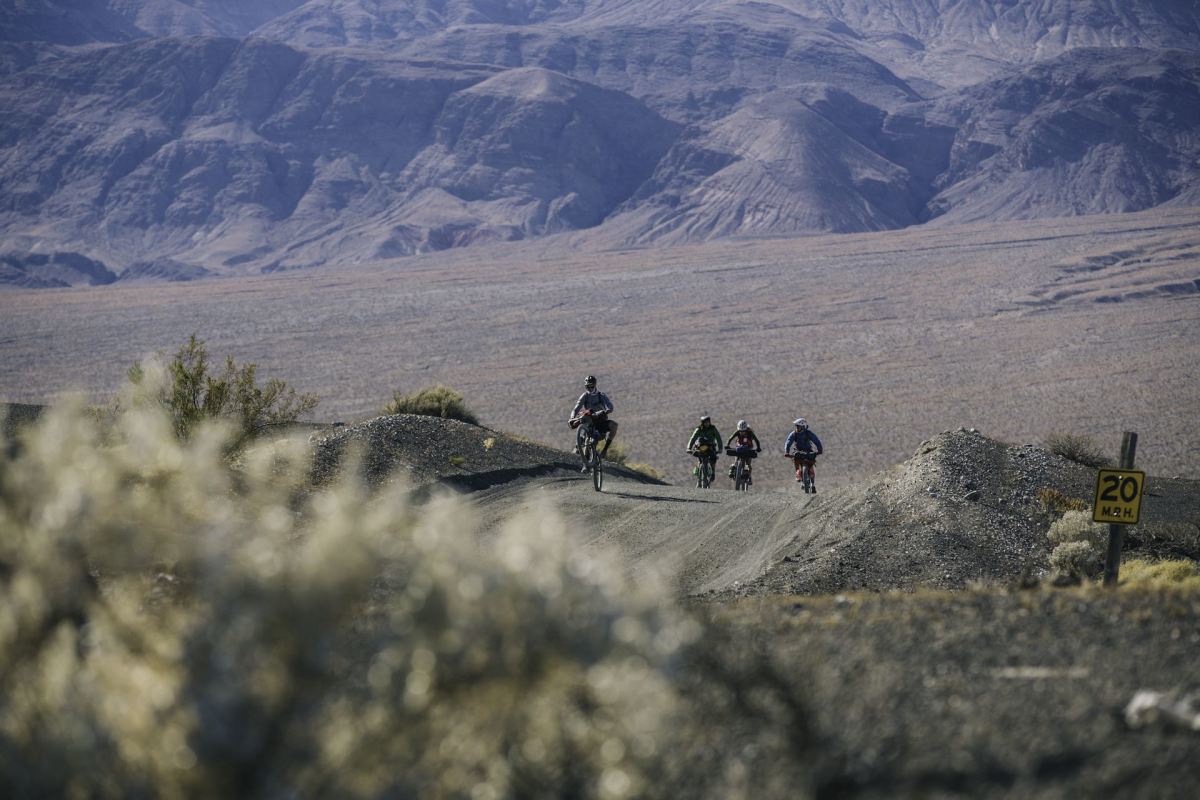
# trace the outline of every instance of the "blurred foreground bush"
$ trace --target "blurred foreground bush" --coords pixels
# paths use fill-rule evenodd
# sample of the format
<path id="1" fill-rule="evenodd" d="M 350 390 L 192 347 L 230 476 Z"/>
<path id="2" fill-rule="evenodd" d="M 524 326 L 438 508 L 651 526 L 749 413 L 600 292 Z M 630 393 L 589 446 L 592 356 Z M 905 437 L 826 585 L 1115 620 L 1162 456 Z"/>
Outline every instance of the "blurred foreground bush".
<path id="1" fill-rule="evenodd" d="M 728 644 L 656 591 L 626 583 L 618 568 L 580 553 L 555 512 L 540 506 L 511 522 L 490 548 L 480 546 L 470 505 L 445 497 L 417 506 L 398 488 L 373 497 L 350 479 L 319 493 L 306 485 L 307 451 L 300 443 L 271 443 L 248 448 L 235 470 L 221 458 L 236 431 L 204 422 L 181 441 L 169 416 L 150 407 L 120 414 L 104 439 L 80 410 L 59 408 L 29 432 L 20 456 L 0 462 L 0 783 L 7 797 L 803 797 L 808 791 L 801 759 L 809 742 L 804 713 L 783 677 L 755 647 Z"/>
<path id="2" fill-rule="evenodd" d="M 393 399 L 383 410 L 383 414 L 409 414 L 453 419 L 478 426 L 478 418 L 467 406 L 462 395 L 451 387 L 439 384 L 407 394 L 395 393 Z"/>

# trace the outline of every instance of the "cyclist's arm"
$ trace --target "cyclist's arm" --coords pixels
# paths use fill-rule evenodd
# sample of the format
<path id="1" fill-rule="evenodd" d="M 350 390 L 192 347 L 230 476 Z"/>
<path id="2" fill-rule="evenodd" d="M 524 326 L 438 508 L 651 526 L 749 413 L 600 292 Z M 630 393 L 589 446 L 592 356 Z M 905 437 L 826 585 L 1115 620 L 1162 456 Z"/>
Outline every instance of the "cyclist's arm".
<path id="1" fill-rule="evenodd" d="M 810 438 L 812 442 L 815 446 L 818 454 L 823 453 L 823 447 L 821 442 L 819 438 L 810 430 L 809 432 Z"/>
<path id="2" fill-rule="evenodd" d="M 606 394 L 600 392 L 600 399 L 607 413 L 611 414 L 614 410 L 613 404 Z"/>
<path id="3" fill-rule="evenodd" d="M 686 447 L 688 451 L 692 450 L 699 438 L 701 433 L 700 428 L 696 428 L 690 438 Z"/>
<path id="4" fill-rule="evenodd" d="M 725 442 L 725 447 L 726 449 L 730 448 L 733 441 L 737 435 L 736 431 L 733 435 L 732 433 Z"/>
<path id="5" fill-rule="evenodd" d="M 718 430 L 713 426 L 712 440 L 714 444 L 714 447 L 719 448 L 723 440 Z"/>
<path id="6" fill-rule="evenodd" d="M 577 416 L 584 406 L 584 400 L 586 396 L 586 393 L 580 397 L 575 406 L 570 416 L 571 419 L 573 419 Z"/>
<path id="7" fill-rule="evenodd" d="M 796 437 L 795 430 L 789 433 L 785 443 L 783 451 L 785 455 L 790 454 L 791 447 L 795 441 Z"/>
<path id="8" fill-rule="evenodd" d="M 762 447 L 760 442 L 756 434 L 751 430 L 751 435 L 755 445 L 757 451 L 761 451 Z"/>

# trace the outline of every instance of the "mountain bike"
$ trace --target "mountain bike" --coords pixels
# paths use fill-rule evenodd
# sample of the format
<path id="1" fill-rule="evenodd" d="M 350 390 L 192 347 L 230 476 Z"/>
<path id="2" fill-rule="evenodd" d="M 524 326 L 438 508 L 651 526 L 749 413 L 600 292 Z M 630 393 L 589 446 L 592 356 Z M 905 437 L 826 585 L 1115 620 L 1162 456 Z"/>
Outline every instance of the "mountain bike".
<path id="1" fill-rule="evenodd" d="M 605 435 L 596 429 L 592 413 L 584 411 L 580 416 L 573 419 L 570 424 L 576 429 L 576 448 L 582 459 L 585 471 L 590 472 L 592 477 L 593 486 L 596 491 L 601 491 L 604 480 L 603 462 L 598 445 L 600 440 L 604 439 Z"/>
<path id="2" fill-rule="evenodd" d="M 699 443 L 693 448 L 687 452 L 698 459 L 697 476 L 697 488 L 710 488 L 715 474 L 716 455 L 708 443 Z"/>
<path id="3" fill-rule="evenodd" d="M 726 453 L 736 459 L 733 472 L 734 487 L 735 491 L 747 491 L 752 482 L 751 469 L 751 461 L 758 454 L 752 449 L 739 449 L 727 448 Z"/>
<path id="4" fill-rule="evenodd" d="M 814 464 L 817 457 L 816 453 L 798 451 L 786 455 L 787 458 L 792 459 L 794 467 L 799 475 L 804 493 L 816 493 Z"/>

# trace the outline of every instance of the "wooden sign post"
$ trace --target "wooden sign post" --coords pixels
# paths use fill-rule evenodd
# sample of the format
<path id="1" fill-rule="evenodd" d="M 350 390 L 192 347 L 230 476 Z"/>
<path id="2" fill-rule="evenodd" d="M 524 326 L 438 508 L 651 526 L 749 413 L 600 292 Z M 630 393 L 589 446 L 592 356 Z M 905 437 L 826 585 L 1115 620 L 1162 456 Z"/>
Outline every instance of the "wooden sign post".
<path id="1" fill-rule="evenodd" d="M 1133 470 L 1137 441 L 1137 433 L 1124 431 L 1119 470 L 1101 470 L 1098 476 L 1093 511 L 1093 520 L 1110 522 L 1108 547 L 1103 582 L 1104 586 L 1117 586 L 1125 524 L 1137 524 L 1140 518 L 1140 504 L 1144 483 L 1144 474 Z M 1118 518 L 1123 519 L 1123 523 L 1114 522 Z"/>

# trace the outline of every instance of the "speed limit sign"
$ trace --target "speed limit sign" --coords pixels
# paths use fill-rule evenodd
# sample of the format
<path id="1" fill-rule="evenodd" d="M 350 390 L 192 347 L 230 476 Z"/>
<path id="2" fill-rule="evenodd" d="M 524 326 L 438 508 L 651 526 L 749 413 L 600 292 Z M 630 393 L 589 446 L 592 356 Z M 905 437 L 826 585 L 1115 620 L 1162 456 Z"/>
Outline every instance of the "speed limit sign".
<path id="1" fill-rule="evenodd" d="M 1137 525 L 1139 521 L 1140 507 L 1145 478 L 1144 471 L 1103 469 L 1098 472 L 1093 510 L 1093 518 L 1095 522 L 1129 525 Z"/>

